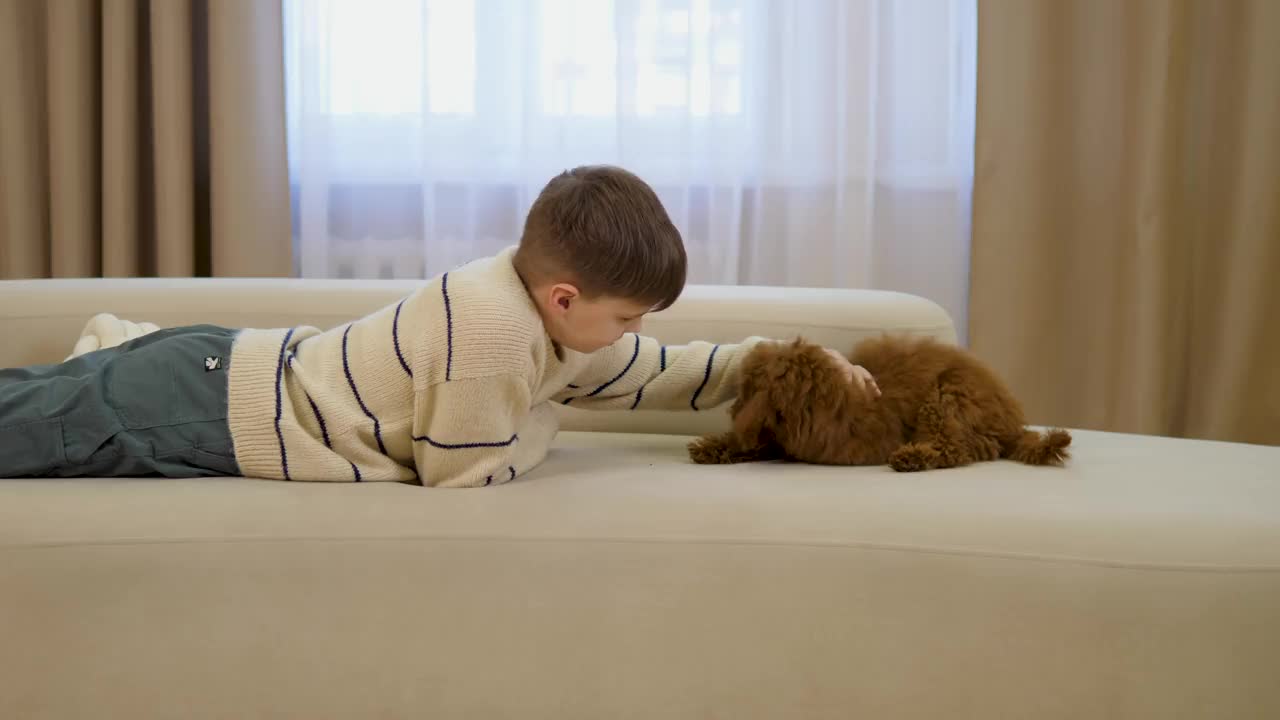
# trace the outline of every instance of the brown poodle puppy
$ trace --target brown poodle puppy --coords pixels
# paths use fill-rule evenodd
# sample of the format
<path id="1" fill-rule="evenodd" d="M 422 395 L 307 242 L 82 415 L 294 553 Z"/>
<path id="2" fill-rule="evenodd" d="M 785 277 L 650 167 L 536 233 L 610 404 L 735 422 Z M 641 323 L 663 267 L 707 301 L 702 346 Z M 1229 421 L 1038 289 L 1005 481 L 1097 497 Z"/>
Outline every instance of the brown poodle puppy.
<path id="1" fill-rule="evenodd" d="M 851 465 L 889 465 L 897 471 L 913 471 L 960 466 L 1004 457 L 1032 465 L 1059 465 L 1068 457 L 1069 433 L 1056 429 L 1042 435 L 1026 428 L 1023 410 L 1009 391 L 990 369 L 961 348 L 924 338 L 886 336 L 860 342 L 849 359 L 872 373 L 883 395 L 870 398 L 857 384 L 849 382 L 822 348 L 802 341 L 783 344 L 761 343 L 744 359 L 740 392 L 732 408 L 733 431 L 701 438 L 688 447 L 693 461 L 706 464 L 785 459 L 818 464 Z"/>

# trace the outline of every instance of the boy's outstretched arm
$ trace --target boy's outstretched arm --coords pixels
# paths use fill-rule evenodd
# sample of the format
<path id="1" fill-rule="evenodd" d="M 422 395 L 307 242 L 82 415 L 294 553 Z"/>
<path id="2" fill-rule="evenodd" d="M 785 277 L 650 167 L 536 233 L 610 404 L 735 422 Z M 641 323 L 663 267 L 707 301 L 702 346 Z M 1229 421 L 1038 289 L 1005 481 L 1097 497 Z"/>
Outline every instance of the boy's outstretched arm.
<path id="1" fill-rule="evenodd" d="M 737 344 L 717 344 L 698 342 L 675 346 L 664 346 L 653 338 L 627 333 L 611 346 L 594 354 L 590 364 L 574 381 L 574 385 L 556 396 L 554 400 L 570 406 L 591 409 L 621 409 L 706 410 L 733 399 L 737 394 L 739 369 L 743 358 L 756 344 L 768 341 L 755 336 Z"/>

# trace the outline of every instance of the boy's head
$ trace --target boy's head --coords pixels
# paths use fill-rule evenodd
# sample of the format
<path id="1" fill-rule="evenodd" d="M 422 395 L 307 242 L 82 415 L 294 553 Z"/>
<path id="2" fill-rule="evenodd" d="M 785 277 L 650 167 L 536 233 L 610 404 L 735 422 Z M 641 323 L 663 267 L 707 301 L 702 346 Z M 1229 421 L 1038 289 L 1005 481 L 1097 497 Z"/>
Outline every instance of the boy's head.
<path id="1" fill-rule="evenodd" d="M 578 352 L 593 352 L 614 343 L 623 333 L 638 331 L 642 317 L 650 311 L 665 309 L 677 300 L 685 285 L 687 260 L 682 240 L 653 190 L 634 174 L 613 166 L 584 166 L 560 174 L 547 184 L 530 208 L 514 263 L 541 315 L 548 334 L 555 342 Z"/>

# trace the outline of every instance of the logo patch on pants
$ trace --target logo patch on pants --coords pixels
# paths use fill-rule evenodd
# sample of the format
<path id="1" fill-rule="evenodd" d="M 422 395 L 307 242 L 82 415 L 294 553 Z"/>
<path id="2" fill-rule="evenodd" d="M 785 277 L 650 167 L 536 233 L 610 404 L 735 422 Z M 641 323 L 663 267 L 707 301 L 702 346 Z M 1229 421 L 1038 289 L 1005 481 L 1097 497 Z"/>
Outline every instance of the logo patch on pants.
<path id="1" fill-rule="evenodd" d="M 222 369 L 222 357 L 210 356 L 204 359 L 204 363 L 205 371 L 208 372 Z"/>

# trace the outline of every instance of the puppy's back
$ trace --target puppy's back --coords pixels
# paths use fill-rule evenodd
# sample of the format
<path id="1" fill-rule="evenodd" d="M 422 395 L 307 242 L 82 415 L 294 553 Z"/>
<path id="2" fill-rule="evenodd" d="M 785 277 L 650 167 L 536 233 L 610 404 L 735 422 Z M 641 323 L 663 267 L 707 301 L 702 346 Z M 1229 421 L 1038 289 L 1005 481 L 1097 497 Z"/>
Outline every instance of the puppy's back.
<path id="1" fill-rule="evenodd" d="M 949 368 L 968 366 L 972 362 L 963 350 L 955 346 L 942 343 L 928 337 L 901 335 L 885 335 L 861 341 L 854 349 L 850 359 L 853 364 L 863 366 L 880 382 L 882 377 L 889 382 L 899 381 L 912 382 L 931 380 Z"/>
<path id="2" fill-rule="evenodd" d="M 910 413 L 908 408 L 919 402 L 928 394 L 942 388 L 968 408 L 966 415 L 976 430 L 1002 437 L 1020 436 L 1026 420 L 1022 408 L 1009 389 L 994 371 L 974 355 L 959 347 L 924 337 L 900 336 L 884 336 L 862 341 L 855 349 L 850 362 L 862 365 L 874 376 L 888 403 L 901 402 L 896 411 Z"/>

